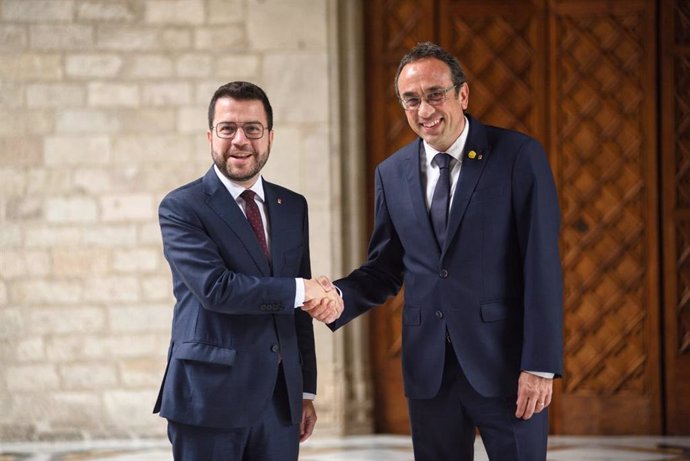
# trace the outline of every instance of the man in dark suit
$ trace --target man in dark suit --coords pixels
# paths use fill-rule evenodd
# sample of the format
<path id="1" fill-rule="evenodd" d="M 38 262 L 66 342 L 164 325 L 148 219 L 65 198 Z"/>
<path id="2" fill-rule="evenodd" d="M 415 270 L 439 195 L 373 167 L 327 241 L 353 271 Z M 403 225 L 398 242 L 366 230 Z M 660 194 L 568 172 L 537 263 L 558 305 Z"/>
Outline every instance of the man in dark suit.
<path id="1" fill-rule="evenodd" d="M 336 329 L 397 293 L 404 282 L 405 299 L 402 317 L 402 361 L 405 392 L 408 400 L 415 457 L 416 461 L 472 460 L 475 431 L 478 427 L 491 460 L 545 460 L 548 428 L 547 409 L 551 400 L 553 378 L 562 374 L 562 280 L 558 250 L 559 210 L 556 191 L 546 156 L 539 143 L 525 134 L 484 125 L 467 114 L 469 88 L 458 60 L 438 46 L 428 42 L 419 44 L 402 59 L 396 77 L 396 90 L 409 124 L 419 138 L 380 163 L 375 176 L 375 222 L 366 263 L 336 284 L 345 299 L 345 312 L 330 327 Z M 319 306 L 309 306 L 311 313 L 320 319 Z"/>
<path id="2" fill-rule="evenodd" d="M 307 203 L 303 196 L 262 179 L 260 172 L 268 159 L 274 134 L 271 105 L 262 89 L 248 82 L 233 82 L 222 86 L 215 92 L 209 106 L 207 136 L 214 164 L 203 177 L 169 193 L 160 204 L 159 215 L 165 254 L 171 268 L 176 299 L 167 367 L 154 411 L 168 419 L 168 432 L 176 461 L 297 461 L 299 442 L 307 439 L 313 430 L 317 417 L 312 402 L 316 392 L 316 363 L 312 318 L 299 308 L 305 300 L 322 296 L 323 290 L 310 277 Z"/>

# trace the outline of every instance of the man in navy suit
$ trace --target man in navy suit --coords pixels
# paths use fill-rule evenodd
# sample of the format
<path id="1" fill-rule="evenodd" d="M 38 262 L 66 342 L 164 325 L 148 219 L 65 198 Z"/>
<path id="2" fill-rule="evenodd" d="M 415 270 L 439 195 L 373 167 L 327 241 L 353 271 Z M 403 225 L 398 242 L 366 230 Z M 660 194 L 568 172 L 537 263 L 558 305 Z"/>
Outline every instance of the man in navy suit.
<path id="1" fill-rule="evenodd" d="M 336 329 L 397 293 L 404 283 L 405 299 L 402 317 L 402 361 L 405 391 L 408 401 L 415 457 L 417 461 L 472 460 L 475 431 L 478 427 L 491 460 L 545 460 L 548 428 L 547 409 L 551 400 L 553 378 L 562 374 L 562 279 L 558 249 L 559 211 L 556 191 L 546 156 L 539 143 L 525 134 L 484 125 L 466 113 L 470 89 L 458 60 L 438 46 L 429 42 L 417 44 L 399 63 L 395 87 L 409 124 L 419 138 L 384 160 L 377 168 L 375 179 L 375 222 L 366 263 L 336 283 L 345 301 L 345 312 L 330 327 Z M 319 306 L 309 306 L 311 313 L 320 319 Z"/>
<path id="2" fill-rule="evenodd" d="M 154 411 L 168 419 L 168 432 L 176 461 L 297 461 L 299 446 L 312 432 L 317 418 L 312 401 L 316 392 L 316 364 L 312 318 L 299 308 L 305 300 L 321 297 L 324 292 L 310 274 L 307 204 L 303 196 L 264 180 L 259 173 L 268 159 L 274 135 L 272 109 L 264 90 L 248 82 L 233 82 L 219 87 L 209 104 L 207 137 L 214 164 L 203 177 L 171 192 L 160 203 L 159 214 L 165 256 L 170 265 L 176 301 L 167 366 Z"/>

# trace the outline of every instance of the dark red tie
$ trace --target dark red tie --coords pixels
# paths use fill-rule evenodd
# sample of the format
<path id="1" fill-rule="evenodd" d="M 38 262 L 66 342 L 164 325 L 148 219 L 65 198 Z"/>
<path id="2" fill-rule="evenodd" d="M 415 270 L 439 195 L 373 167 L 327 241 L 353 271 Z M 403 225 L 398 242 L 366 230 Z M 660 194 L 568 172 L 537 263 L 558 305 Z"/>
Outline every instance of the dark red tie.
<path id="1" fill-rule="evenodd" d="M 270 261 L 270 257 L 267 245 L 263 224 L 260 212 L 255 200 L 256 193 L 251 190 L 247 189 L 240 196 L 245 200 L 245 210 L 247 219 L 254 232 L 260 246 L 266 258 Z"/>

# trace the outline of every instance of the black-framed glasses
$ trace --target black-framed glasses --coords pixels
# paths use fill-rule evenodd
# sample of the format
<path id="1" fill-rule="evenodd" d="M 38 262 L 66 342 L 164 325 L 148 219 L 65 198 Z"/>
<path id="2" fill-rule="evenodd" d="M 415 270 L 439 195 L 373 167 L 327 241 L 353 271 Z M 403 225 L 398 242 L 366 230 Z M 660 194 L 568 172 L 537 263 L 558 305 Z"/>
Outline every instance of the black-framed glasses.
<path id="1" fill-rule="evenodd" d="M 248 122 L 244 123 L 226 122 L 220 122 L 214 126 L 216 135 L 220 138 L 225 139 L 233 139 L 239 129 L 242 129 L 246 138 L 254 140 L 262 138 L 265 130 L 264 126 L 259 122 Z"/>
<path id="2" fill-rule="evenodd" d="M 457 86 L 454 84 L 446 88 L 430 91 L 422 96 L 414 95 L 410 95 L 400 98 L 401 104 L 405 111 L 417 110 L 420 106 L 423 99 L 428 104 L 434 106 L 438 105 L 446 101 L 448 92 Z"/>

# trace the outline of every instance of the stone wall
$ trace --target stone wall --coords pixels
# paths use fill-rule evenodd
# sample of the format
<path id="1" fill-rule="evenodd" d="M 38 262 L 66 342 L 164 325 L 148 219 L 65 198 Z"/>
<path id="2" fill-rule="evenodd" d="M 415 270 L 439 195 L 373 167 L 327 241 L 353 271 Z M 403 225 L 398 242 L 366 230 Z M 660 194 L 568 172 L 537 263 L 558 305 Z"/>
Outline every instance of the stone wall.
<path id="1" fill-rule="evenodd" d="M 335 144 L 337 124 L 334 32 L 334 0 L 0 0 L 0 364 L 0 440 L 65 439 L 163 435 L 164 423 L 150 413 L 164 368 L 173 302 L 168 265 L 162 255 L 156 208 L 166 192 L 205 173 L 211 162 L 205 135 L 207 103 L 216 87 L 230 80 L 245 79 L 259 83 L 269 95 L 275 110 L 275 143 L 264 176 L 304 194 L 310 202 L 313 272 L 340 275 L 339 218 L 341 212 L 336 177 L 340 152 Z M 318 325 L 320 431 L 343 431 L 343 427 L 338 343 L 322 325 Z"/>

